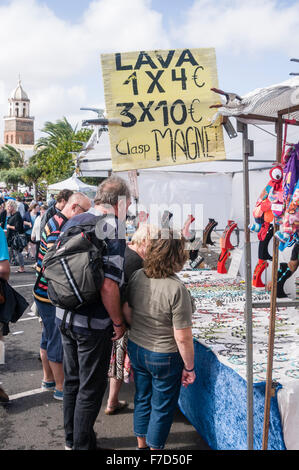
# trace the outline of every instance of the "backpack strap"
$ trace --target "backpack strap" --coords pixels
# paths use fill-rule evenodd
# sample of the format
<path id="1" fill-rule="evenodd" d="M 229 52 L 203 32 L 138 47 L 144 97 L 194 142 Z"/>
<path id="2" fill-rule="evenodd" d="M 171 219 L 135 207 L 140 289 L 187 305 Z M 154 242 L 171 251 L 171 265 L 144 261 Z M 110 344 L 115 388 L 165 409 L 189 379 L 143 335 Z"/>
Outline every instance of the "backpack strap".
<path id="1" fill-rule="evenodd" d="M 68 312 L 68 310 L 64 310 L 64 313 L 61 325 L 60 324 L 60 329 L 63 334 L 65 334 L 67 330 L 66 327 L 66 320 Z"/>
<path id="2" fill-rule="evenodd" d="M 72 331 L 73 325 L 73 320 L 75 313 L 66 309 L 65 308 L 63 318 L 60 327 L 60 331 L 65 335 L 68 330 Z M 70 313 L 70 318 L 69 320 L 68 327 L 66 327 L 66 321 L 68 313 Z"/>
<path id="3" fill-rule="evenodd" d="M 70 313 L 70 317 L 68 329 L 72 331 L 73 327 L 73 321 L 75 313 L 71 311 Z"/>
<path id="4" fill-rule="evenodd" d="M 92 330 L 91 325 L 91 320 L 93 316 L 92 313 L 90 313 L 87 318 L 88 329 L 91 330 Z"/>
<path id="5" fill-rule="evenodd" d="M 38 286 L 38 284 L 43 274 L 43 270 L 42 267 L 41 267 L 36 278 L 35 283 L 33 289 L 33 293 Z"/>
<path id="6" fill-rule="evenodd" d="M 81 294 L 75 280 L 72 275 L 71 271 L 65 258 L 61 258 L 60 262 L 66 275 L 68 281 L 72 290 L 80 303 L 81 304 L 85 303 L 84 302 L 84 299 L 82 299 Z"/>

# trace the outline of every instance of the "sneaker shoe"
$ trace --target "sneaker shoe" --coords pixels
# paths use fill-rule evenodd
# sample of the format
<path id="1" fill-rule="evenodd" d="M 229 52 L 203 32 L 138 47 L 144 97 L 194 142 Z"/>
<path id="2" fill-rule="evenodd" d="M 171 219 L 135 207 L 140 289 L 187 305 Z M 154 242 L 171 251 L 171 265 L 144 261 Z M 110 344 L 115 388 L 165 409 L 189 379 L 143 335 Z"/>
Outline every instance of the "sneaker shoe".
<path id="1" fill-rule="evenodd" d="M 63 401 L 63 391 L 60 391 L 56 389 L 54 389 L 54 393 L 53 395 L 54 399 L 58 400 Z"/>
<path id="2" fill-rule="evenodd" d="M 50 382 L 42 381 L 41 388 L 44 390 L 51 390 L 55 389 L 55 385 L 56 385 L 54 381 Z"/>
<path id="3" fill-rule="evenodd" d="M 72 449 L 72 448 L 66 445 L 65 446 L 65 450 L 71 451 Z"/>

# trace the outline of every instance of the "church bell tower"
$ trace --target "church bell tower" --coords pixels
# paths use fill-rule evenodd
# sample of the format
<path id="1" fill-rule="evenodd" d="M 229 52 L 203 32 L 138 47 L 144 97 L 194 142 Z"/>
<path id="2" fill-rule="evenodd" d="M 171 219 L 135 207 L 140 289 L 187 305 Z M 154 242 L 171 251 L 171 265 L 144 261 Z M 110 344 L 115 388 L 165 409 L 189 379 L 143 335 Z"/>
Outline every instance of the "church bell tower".
<path id="1" fill-rule="evenodd" d="M 20 78 L 17 87 L 12 92 L 8 100 L 9 104 L 8 109 L 8 116 L 4 116 L 4 144 L 16 146 L 17 145 L 34 145 L 34 117 L 30 117 L 30 101 L 27 94 L 24 90 L 21 84 Z"/>

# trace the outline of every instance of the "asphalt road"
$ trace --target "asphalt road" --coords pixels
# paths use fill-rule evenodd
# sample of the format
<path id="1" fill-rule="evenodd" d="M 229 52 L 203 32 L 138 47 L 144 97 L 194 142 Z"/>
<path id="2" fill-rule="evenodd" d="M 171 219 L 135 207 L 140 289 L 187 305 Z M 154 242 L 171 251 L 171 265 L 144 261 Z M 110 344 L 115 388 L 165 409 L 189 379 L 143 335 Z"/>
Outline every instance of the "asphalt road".
<path id="1" fill-rule="evenodd" d="M 3 387 L 10 397 L 10 404 L 0 406 L 0 450 L 64 450 L 64 437 L 62 407 L 62 403 L 53 399 L 53 392 L 47 391 L 41 391 L 42 367 L 39 358 L 39 347 L 42 328 L 38 318 L 31 311 L 31 306 L 33 302 L 32 290 L 35 274 L 34 270 L 27 264 L 25 274 L 16 274 L 17 267 L 12 267 L 10 284 L 27 299 L 30 305 L 19 321 L 15 324 L 10 324 L 10 333 L 5 338 L 5 364 L 0 365 L 0 381 Z M 105 416 L 103 407 L 106 403 L 107 391 L 95 427 L 99 444 L 104 447 L 116 450 L 135 450 L 136 440 L 133 434 L 133 417 L 134 383 L 123 385 L 119 398 L 129 401 L 128 408 L 113 416 Z M 178 409 L 175 416 L 165 450 L 209 450 L 208 446 Z"/>

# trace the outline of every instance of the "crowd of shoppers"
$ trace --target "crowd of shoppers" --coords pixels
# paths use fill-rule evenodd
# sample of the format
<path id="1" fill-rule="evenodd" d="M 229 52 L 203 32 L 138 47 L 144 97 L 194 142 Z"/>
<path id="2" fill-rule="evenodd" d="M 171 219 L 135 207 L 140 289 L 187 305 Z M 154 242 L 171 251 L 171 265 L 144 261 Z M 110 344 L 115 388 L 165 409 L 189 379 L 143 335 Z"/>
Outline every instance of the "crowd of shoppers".
<path id="1" fill-rule="evenodd" d="M 11 262 L 18 257 L 19 273 L 24 271 L 23 249 L 17 250 L 14 242 L 16 232 L 23 238 L 33 254 L 31 243 L 36 247 L 36 280 L 33 292 L 34 298 L 43 327 L 40 348 L 43 373 L 41 385 L 45 390 L 53 389 L 53 397 L 63 402 L 63 415 L 66 450 L 93 450 L 98 448 L 94 426 L 101 407 L 104 394 L 109 382 L 109 393 L 105 411 L 107 415 L 113 414 L 126 407 L 127 403 L 119 399 L 122 383 L 133 379 L 135 386 L 134 411 L 134 433 L 137 439 L 137 449 L 163 449 L 169 433 L 181 386 L 187 387 L 195 381 L 193 343 L 191 334 L 192 300 L 187 290 L 176 275 L 182 268 L 186 260 L 185 239 L 171 230 L 166 240 L 160 230 L 145 223 L 141 224 L 128 244 L 124 235 L 127 214 L 131 201 L 130 189 L 122 178 L 112 176 L 101 182 L 93 202 L 83 193 L 64 190 L 56 199 L 52 197 L 47 206 L 37 203 L 31 204 L 27 211 L 14 201 L 8 200 L 0 215 L 1 226 L 6 230 Z M 64 310 L 54 306 L 48 295 L 48 282 L 43 273 L 43 261 L 46 254 L 73 227 L 92 224 L 100 220 L 104 242 L 103 261 L 103 282 L 98 287 L 100 291 L 100 300 L 72 311 Z M 1 274 L 1 262 L 7 261 L 7 254 L 0 253 L 0 278 Z M 96 228 L 97 236 L 100 229 Z"/>

